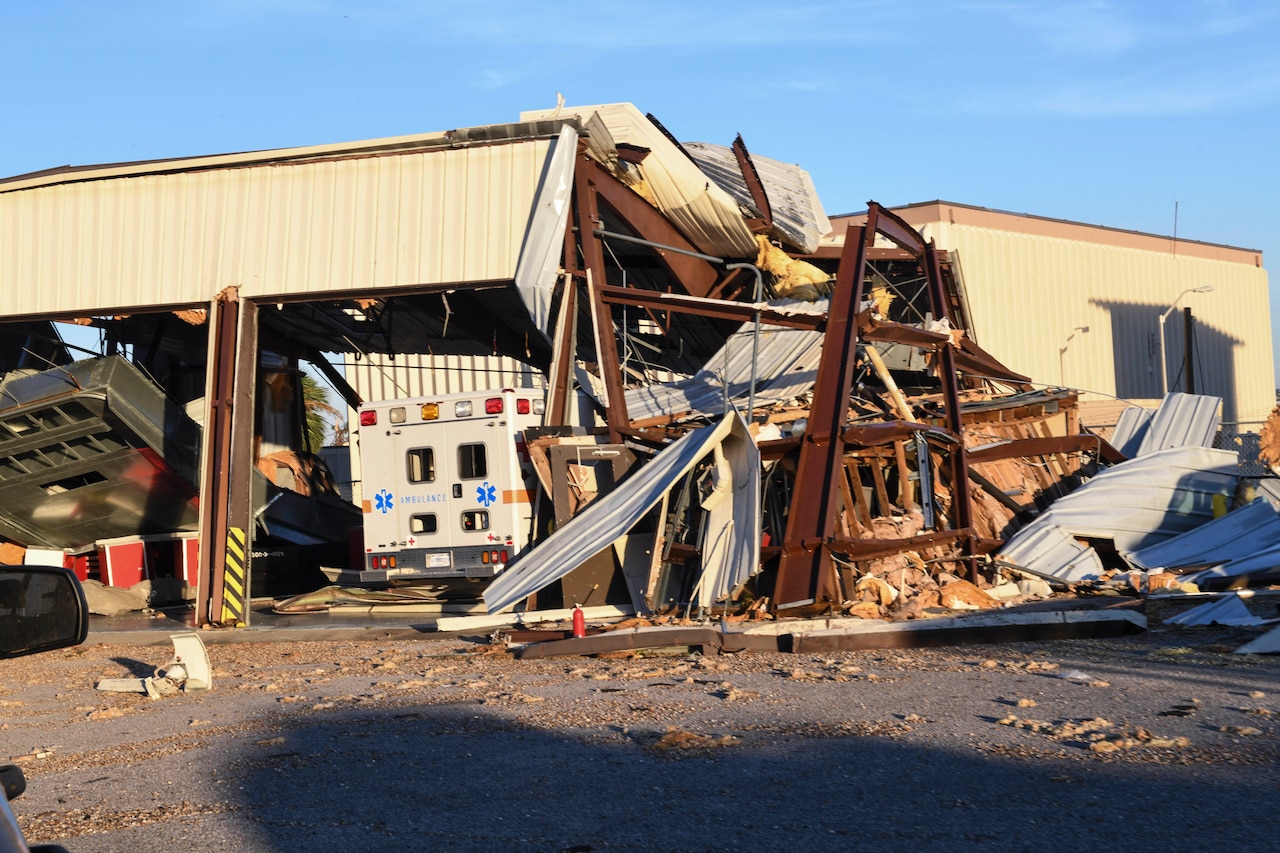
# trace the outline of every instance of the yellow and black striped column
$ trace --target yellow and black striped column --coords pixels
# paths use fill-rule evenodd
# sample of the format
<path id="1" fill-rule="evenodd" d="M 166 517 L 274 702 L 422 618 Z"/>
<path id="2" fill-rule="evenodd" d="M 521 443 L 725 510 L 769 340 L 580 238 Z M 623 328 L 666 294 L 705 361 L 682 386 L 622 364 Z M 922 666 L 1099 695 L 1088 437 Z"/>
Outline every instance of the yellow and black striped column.
<path id="1" fill-rule="evenodd" d="M 245 531 L 240 527 L 228 527 L 226 543 L 225 568 L 223 579 L 222 609 L 220 621 L 225 625 L 233 625 L 243 622 L 246 596 L 247 554 Z"/>

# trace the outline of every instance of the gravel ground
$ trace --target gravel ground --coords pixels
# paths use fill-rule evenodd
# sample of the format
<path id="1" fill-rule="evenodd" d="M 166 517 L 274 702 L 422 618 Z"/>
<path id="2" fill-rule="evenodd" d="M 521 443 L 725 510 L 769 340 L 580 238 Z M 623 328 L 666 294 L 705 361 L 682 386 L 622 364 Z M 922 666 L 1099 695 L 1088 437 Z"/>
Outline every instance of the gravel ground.
<path id="1" fill-rule="evenodd" d="M 159 699 L 95 691 L 98 678 L 148 675 L 168 660 L 168 647 L 95 645 L 0 663 L 0 759 L 15 757 L 28 773 L 28 793 L 12 804 L 30 841 L 60 842 L 73 851 L 388 849 L 435 851 L 1010 850 L 1275 850 L 1280 843 L 1268 815 L 1280 784 L 1280 658 L 1230 654 L 1258 630 L 1195 629 L 1108 639 L 818 655 L 752 654 L 718 657 L 651 653 L 629 658 L 520 661 L 459 640 L 264 642 L 210 646 L 215 689 Z"/>

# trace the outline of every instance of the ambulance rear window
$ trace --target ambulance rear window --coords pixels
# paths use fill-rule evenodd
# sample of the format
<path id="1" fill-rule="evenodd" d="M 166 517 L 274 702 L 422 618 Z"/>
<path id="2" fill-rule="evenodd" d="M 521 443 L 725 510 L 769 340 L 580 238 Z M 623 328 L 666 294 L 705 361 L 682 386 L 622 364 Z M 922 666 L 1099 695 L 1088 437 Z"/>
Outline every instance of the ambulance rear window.
<path id="1" fill-rule="evenodd" d="M 487 477 L 487 464 L 486 445 L 482 443 L 461 444 L 458 449 L 458 475 L 460 479 L 473 479 Z"/>
<path id="2" fill-rule="evenodd" d="M 489 512 L 482 510 L 472 510 L 462 512 L 462 526 L 465 531 L 480 531 L 489 529 Z"/>
<path id="3" fill-rule="evenodd" d="M 410 521 L 410 532 L 414 535 L 423 535 L 436 533 L 438 528 L 436 514 L 432 514 L 412 515 Z"/>
<path id="4" fill-rule="evenodd" d="M 426 447 L 410 449 L 407 453 L 408 480 L 412 483 L 432 482 L 435 478 L 435 469 L 433 448 Z"/>

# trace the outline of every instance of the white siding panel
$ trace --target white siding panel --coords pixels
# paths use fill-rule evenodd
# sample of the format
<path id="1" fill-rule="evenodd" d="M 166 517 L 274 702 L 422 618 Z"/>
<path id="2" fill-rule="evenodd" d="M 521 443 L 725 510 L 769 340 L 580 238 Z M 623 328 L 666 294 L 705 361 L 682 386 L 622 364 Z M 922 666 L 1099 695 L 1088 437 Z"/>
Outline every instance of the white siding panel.
<path id="1" fill-rule="evenodd" d="M 456 149 L 439 149 L 324 161 L 271 163 L 196 172 L 151 174 L 48 185 L 0 193 L 0 316 L 68 313 L 204 303 L 228 285 L 239 285 L 243 297 L 286 297 L 340 290 L 371 290 L 411 285 L 512 279 L 551 140 L 541 139 Z"/>
<path id="2" fill-rule="evenodd" d="M 375 354 L 356 361 L 345 362 L 344 369 L 347 382 L 367 401 L 450 394 L 459 392 L 505 388 L 545 388 L 545 378 L 535 368 L 507 357 L 415 354 L 400 354 L 392 361 L 385 356 Z"/>
<path id="3" fill-rule="evenodd" d="M 941 247 L 958 253 L 979 343 L 1004 363 L 1040 383 L 1065 385 L 1103 396 L 1150 400 L 1160 396 L 1158 317 L 1177 300 L 1164 328 L 1170 391 L 1184 390 L 1180 374 L 1183 356 L 1183 307 L 1191 307 L 1196 326 L 1196 391 L 1224 397 L 1224 422 L 1263 421 L 1274 404 L 1274 370 L 1270 353 L 1271 333 L 1266 270 L 1249 264 L 936 221 L 921 229 Z M 1211 284 L 1214 292 L 1184 294 L 1184 290 Z"/>

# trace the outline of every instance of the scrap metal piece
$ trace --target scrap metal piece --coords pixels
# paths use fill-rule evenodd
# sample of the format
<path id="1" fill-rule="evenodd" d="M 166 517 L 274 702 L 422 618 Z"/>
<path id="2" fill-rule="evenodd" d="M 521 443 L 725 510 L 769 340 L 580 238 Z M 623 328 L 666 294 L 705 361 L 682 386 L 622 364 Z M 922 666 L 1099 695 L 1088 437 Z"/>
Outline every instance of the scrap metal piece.
<path id="1" fill-rule="evenodd" d="M 1179 393 L 1169 393 L 1163 400 L 1151 419 L 1136 455 L 1143 456 L 1169 448 L 1194 446 L 1211 447 L 1221 421 L 1220 412 L 1222 404 L 1222 397 Z"/>
<path id="2" fill-rule="evenodd" d="M 759 569 L 759 453 L 740 415 L 734 410 L 715 425 L 690 432 L 665 448 L 652 460 L 608 494 L 598 498 L 533 549 L 520 555 L 486 589 L 483 597 L 492 614 L 500 612 L 564 576 L 632 528 L 699 460 L 723 446 L 731 477 L 723 486 L 733 497 L 726 504 L 734 520 L 726 538 L 704 553 L 704 577 L 696 604 L 707 607 L 714 602 L 706 597 L 736 590 Z"/>
<path id="3" fill-rule="evenodd" d="M 1218 565 L 1250 557 L 1262 551 L 1280 548 L 1280 515 L 1266 499 L 1258 498 L 1246 505 L 1188 531 L 1151 546 L 1132 552 L 1122 552 L 1122 556 L 1135 568 L 1149 571 L 1158 569 L 1175 570 L 1184 567 Z"/>
<path id="4" fill-rule="evenodd" d="M 1250 612 L 1245 603 L 1246 599 L 1252 597 L 1249 590 L 1234 592 L 1215 601 L 1203 604 L 1164 620 L 1163 625 L 1175 625 L 1186 627 L 1216 624 L 1233 627 L 1254 626 L 1264 624 L 1268 621 Z"/>
<path id="5" fill-rule="evenodd" d="M 166 664 L 156 669 L 152 676 L 145 678 L 128 677 L 99 679 L 96 690 L 109 692 L 144 693 L 154 700 L 180 692 L 199 692 L 212 689 L 211 669 L 206 650 L 199 635 L 193 631 L 169 635 L 174 647 L 174 657 Z"/>
<path id="6" fill-rule="evenodd" d="M 1086 555 L 1083 544 L 1071 553 L 1062 547 L 1071 537 L 1111 539 L 1120 551 L 1137 551 L 1197 527 L 1213 518 L 1213 496 L 1234 493 L 1237 477 L 1236 453 L 1195 446 L 1172 448 L 1147 454 L 1109 468 L 1074 492 L 1054 502 L 1048 511 L 1012 536 L 999 551 L 1001 560 L 1065 580 L 1084 580 L 1101 574 L 1101 560 Z"/>

